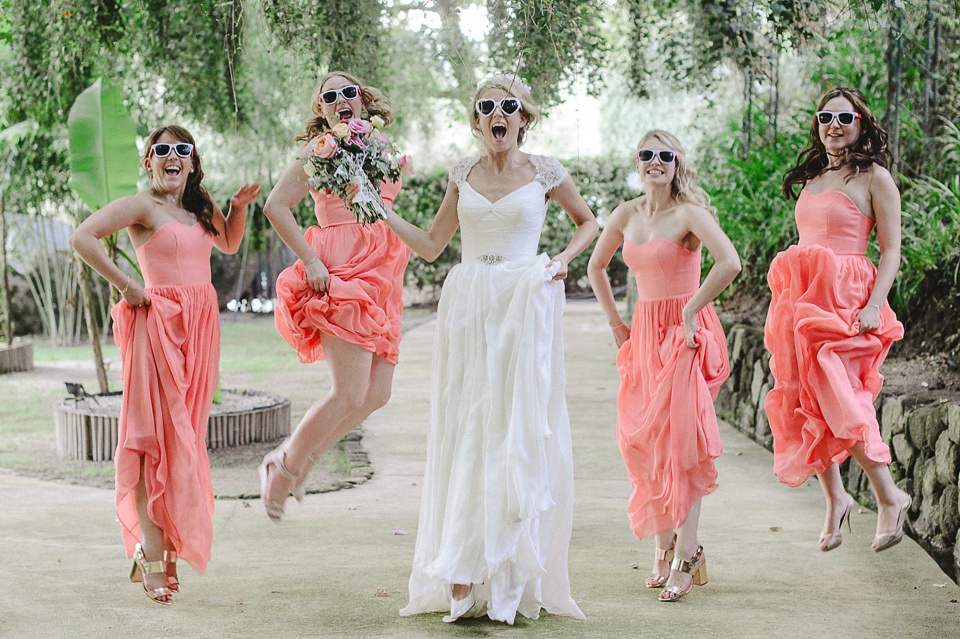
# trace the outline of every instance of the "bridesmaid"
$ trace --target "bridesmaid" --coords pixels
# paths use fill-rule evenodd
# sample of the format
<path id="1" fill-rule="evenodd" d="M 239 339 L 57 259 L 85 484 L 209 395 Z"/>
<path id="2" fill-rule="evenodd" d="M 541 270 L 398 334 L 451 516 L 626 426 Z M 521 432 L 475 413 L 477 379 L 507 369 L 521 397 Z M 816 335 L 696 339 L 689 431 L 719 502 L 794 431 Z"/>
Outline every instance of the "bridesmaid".
<path id="1" fill-rule="evenodd" d="M 678 140 L 666 131 L 652 130 L 640 140 L 636 164 L 647 194 L 618 206 L 607 221 L 587 267 L 591 285 L 607 317 L 618 349 L 617 366 L 622 381 L 618 397 L 618 441 L 633 487 L 627 513 L 637 538 L 655 537 L 657 546 L 652 574 L 646 581 L 647 588 L 665 587 L 658 600 L 675 601 L 686 595 L 694 585 L 706 584 L 705 554 L 696 537 L 702 496 L 716 489 L 714 460 L 722 451 L 713 403 L 729 372 L 726 340 L 718 317 L 709 303 L 732 282 L 742 267 L 736 250 L 715 220 L 708 196 L 696 182 L 696 173 Z M 626 326 L 617 310 L 606 269 L 622 242 L 624 260 L 635 275 L 639 293 L 631 327 Z M 716 261 L 701 285 L 701 246 L 705 246 Z"/>
<path id="2" fill-rule="evenodd" d="M 147 596 L 161 604 L 172 604 L 172 593 L 180 591 L 175 561 L 180 556 L 202 575 L 211 555 L 213 498 L 206 444 L 207 423 L 218 374 L 220 328 L 217 295 L 211 283 L 210 254 L 212 245 L 229 254 L 237 252 L 243 238 L 247 205 L 260 194 L 259 184 L 245 185 L 231 199 L 230 214 L 226 219 L 202 184 L 203 172 L 193 137 L 180 126 L 165 126 L 154 131 L 147 139 L 143 164 L 151 179 L 150 188 L 133 196 L 120 198 L 88 217 L 69 238 L 77 254 L 120 291 L 123 299 L 112 310 L 115 340 L 121 351 L 124 388 L 115 461 L 117 514 L 128 556 L 135 558 L 130 580 L 141 581 Z M 124 273 L 110 260 L 99 239 L 126 227 L 143 271 L 144 285 Z"/>
<path id="3" fill-rule="evenodd" d="M 899 543 L 911 498 L 895 485 L 888 468 L 891 459 L 888 446 L 882 441 L 873 403 L 883 383 L 878 370 L 893 342 L 903 337 L 903 328 L 886 301 L 900 263 L 900 196 L 889 170 L 892 157 L 886 145 L 887 135 L 869 109 L 863 94 L 855 88 L 834 88 L 820 100 L 810 130 L 810 144 L 784 178 L 783 195 L 797 200 L 795 216 L 800 242 L 777 255 L 767 273 L 772 296 L 765 327 L 765 342 L 772 355 L 770 364 L 776 383 L 764 402 L 774 437 L 774 472 L 786 485 L 797 486 L 816 473 L 828 504 L 819 546 L 822 551 L 833 550 L 842 542 L 841 525 L 848 520 L 855 501 L 844 488 L 838 465 L 852 455 L 863 466 L 878 503 L 877 533 L 872 546 L 878 552 Z M 880 256 L 878 268 L 865 256 L 869 235 L 876 225 Z"/>
<path id="4" fill-rule="evenodd" d="M 293 160 L 268 197 L 264 211 L 275 231 L 299 259 L 278 276 L 275 318 L 278 331 L 297 353 L 301 362 L 328 359 L 333 388 L 309 408 L 292 435 L 264 458 L 260 469 L 262 498 L 268 516 L 277 523 L 283 517 L 285 499 L 292 492 L 299 501 L 304 495 L 303 482 L 318 454 L 331 447 L 389 399 L 401 335 L 403 275 L 411 252 L 383 222 L 362 226 L 336 195 L 311 190 L 302 164 L 320 134 L 351 118 L 379 116 L 387 126 L 394 120 L 394 112 L 387 98 L 377 89 L 342 71 L 332 71 L 322 78 L 313 97 L 312 116 L 306 123 L 306 130 L 294 139 L 302 145 L 299 159 Z M 290 209 L 309 193 L 314 200 L 317 223 L 302 234 Z M 389 206 L 400 190 L 400 183 L 383 183 L 381 197 Z"/>

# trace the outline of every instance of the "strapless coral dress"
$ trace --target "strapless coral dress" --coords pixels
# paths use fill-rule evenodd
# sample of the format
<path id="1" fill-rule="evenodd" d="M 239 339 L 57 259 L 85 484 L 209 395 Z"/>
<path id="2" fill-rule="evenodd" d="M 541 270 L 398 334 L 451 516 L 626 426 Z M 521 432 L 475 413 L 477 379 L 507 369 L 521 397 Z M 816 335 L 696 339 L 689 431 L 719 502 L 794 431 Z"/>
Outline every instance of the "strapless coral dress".
<path id="1" fill-rule="evenodd" d="M 171 539 L 178 555 L 202 574 L 210 558 L 212 542 L 212 516 L 214 504 L 206 442 L 207 422 L 217 381 L 220 346 L 220 325 L 217 295 L 211 283 L 210 256 L 213 239 L 199 224 L 191 226 L 173 222 L 162 225 L 136 251 L 151 303 L 146 307 L 134 308 L 122 301 L 113 307 L 114 337 L 122 356 L 123 395 L 116 455 L 116 508 L 128 557 L 142 537 L 133 492 L 139 480 L 141 456 L 143 460 L 149 517 Z"/>
<path id="2" fill-rule="evenodd" d="M 681 526 L 693 501 L 717 489 L 714 459 L 723 452 L 713 401 L 730 372 L 726 338 L 714 309 L 709 304 L 697 314 L 696 349 L 686 345 L 681 311 L 700 285 L 701 252 L 690 251 L 667 239 L 657 238 L 641 244 L 624 241 L 623 258 L 636 277 L 639 292 L 629 339 L 620 348 L 616 359 L 621 382 L 618 398 L 618 442 L 633 487 L 628 504 L 628 516 L 635 535 L 640 539 Z"/>
<path id="3" fill-rule="evenodd" d="M 275 323 L 279 332 L 296 351 L 301 362 L 311 362 L 325 358 L 320 335 L 328 334 L 360 346 L 366 350 L 383 356 L 394 365 L 398 362 L 398 349 L 401 336 L 403 275 L 411 252 L 382 221 L 364 226 L 357 223 L 354 213 L 346 209 L 338 196 L 312 191 L 318 226 L 311 226 L 305 233 L 305 238 L 332 275 L 329 291 L 322 294 L 315 292 L 307 282 L 302 262 L 298 261 L 279 274 L 276 289 Z M 386 204 L 391 204 L 399 191 L 401 184 L 385 182 L 382 186 L 382 196 Z"/>
<path id="4" fill-rule="evenodd" d="M 776 382 L 764 403 L 774 437 L 774 473 L 785 483 L 794 487 L 833 464 L 845 461 L 853 444 L 863 442 L 866 455 L 875 462 L 890 463 L 889 447 L 882 441 L 873 403 L 881 389 L 883 378 L 878 371 L 893 342 L 903 337 L 903 327 L 886 302 L 882 305 L 879 329 L 858 336 L 857 314 L 865 307 L 873 288 L 877 270 L 865 254 L 874 222 L 860 212 L 855 203 L 843 192 L 834 190 L 815 194 L 803 189 L 796 205 L 795 216 L 800 238 L 799 243 L 776 256 L 767 275 L 772 297 L 765 325 L 765 344 L 772 355 L 770 366 Z"/>

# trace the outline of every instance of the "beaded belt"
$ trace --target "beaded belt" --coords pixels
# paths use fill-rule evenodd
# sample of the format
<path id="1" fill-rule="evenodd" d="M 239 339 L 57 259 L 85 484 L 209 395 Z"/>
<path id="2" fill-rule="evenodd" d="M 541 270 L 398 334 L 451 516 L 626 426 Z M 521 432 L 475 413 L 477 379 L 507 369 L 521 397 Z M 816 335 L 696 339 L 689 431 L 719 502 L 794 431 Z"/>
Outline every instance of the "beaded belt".
<path id="1" fill-rule="evenodd" d="M 486 264 L 496 264 L 504 262 L 507 260 L 506 256 L 499 254 L 486 254 L 476 257 L 477 260 Z"/>

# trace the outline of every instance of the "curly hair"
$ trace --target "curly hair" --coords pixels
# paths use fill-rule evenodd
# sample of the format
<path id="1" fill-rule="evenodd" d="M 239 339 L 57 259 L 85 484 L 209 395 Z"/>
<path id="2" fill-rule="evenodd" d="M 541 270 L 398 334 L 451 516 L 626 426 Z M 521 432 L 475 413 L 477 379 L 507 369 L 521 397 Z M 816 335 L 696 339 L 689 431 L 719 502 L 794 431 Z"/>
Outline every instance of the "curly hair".
<path id="1" fill-rule="evenodd" d="M 490 89 L 501 89 L 519 100 L 522 106 L 521 113 L 524 123 L 518 134 L 518 146 L 523 144 L 527 131 L 538 123 L 541 114 L 539 108 L 532 98 L 530 87 L 523 82 L 518 76 L 511 74 L 497 74 L 481 81 L 478 85 L 471 104 L 475 105 L 483 91 Z M 474 105 L 470 113 L 470 128 L 475 132 L 479 130 L 479 116 Z"/>
<path id="2" fill-rule="evenodd" d="M 312 97 L 312 116 L 305 122 L 305 131 L 297 135 L 293 140 L 298 143 L 304 143 L 319 135 L 330 128 L 326 118 L 323 114 L 320 98 L 324 85 L 329 79 L 339 76 L 360 87 L 363 110 L 361 117 L 368 118 L 376 115 L 383 119 L 385 127 L 395 121 L 395 112 L 389 101 L 380 89 L 364 84 L 359 78 L 345 71 L 331 71 L 322 77 Z"/>
<path id="3" fill-rule="evenodd" d="M 143 166 L 152 153 L 152 147 L 164 133 L 168 133 L 177 141 L 191 144 L 194 148 L 191 158 L 194 170 L 186 176 L 186 184 L 181 201 L 183 208 L 194 214 L 205 231 L 215 236 L 220 235 L 212 221 L 215 204 L 207 189 L 202 184 L 203 174 L 201 158 L 193 137 L 186 129 L 176 125 L 166 125 L 155 130 L 147 138 L 142 162 Z"/>
<path id="4" fill-rule="evenodd" d="M 710 198 L 706 191 L 696 183 L 698 175 L 696 170 L 687 158 L 685 150 L 677 138 L 668 132 L 661 130 L 652 130 L 644 134 L 638 144 L 637 151 L 641 149 L 648 140 L 655 139 L 675 152 L 676 171 L 671 184 L 671 195 L 677 202 L 688 202 L 703 207 L 716 217 L 716 208 L 710 204 Z"/>
<path id="5" fill-rule="evenodd" d="M 798 184 L 801 190 L 810 180 L 828 171 L 847 168 L 848 172 L 845 182 L 866 171 L 876 163 L 888 170 L 892 164 L 893 156 L 887 145 L 888 134 L 882 127 L 867 105 L 865 96 L 859 89 L 847 87 L 837 87 L 827 92 L 819 102 L 816 111 L 822 110 L 827 102 L 836 97 L 843 97 L 851 103 L 855 112 L 860 114 L 861 133 L 855 144 L 846 149 L 842 161 L 836 167 L 830 167 L 826 150 L 819 136 L 819 123 L 813 118 L 809 136 L 810 145 L 799 154 L 796 165 L 785 174 L 783 181 L 783 193 L 786 198 L 796 200 L 800 193 L 793 188 Z"/>

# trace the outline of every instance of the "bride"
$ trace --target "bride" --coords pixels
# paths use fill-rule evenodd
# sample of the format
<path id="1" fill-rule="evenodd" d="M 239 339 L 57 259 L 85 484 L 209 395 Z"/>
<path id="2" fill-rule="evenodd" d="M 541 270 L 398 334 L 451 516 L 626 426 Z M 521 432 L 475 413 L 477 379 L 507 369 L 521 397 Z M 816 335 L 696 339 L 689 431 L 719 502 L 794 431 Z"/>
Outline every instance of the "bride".
<path id="1" fill-rule="evenodd" d="M 464 616 L 483 616 L 513 624 L 517 612 L 536 620 L 542 607 L 551 614 L 584 617 L 570 595 L 567 558 L 572 522 L 573 485 L 569 421 L 566 409 L 561 320 L 568 263 L 589 246 L 599 229 L 593 215 L 564 168 L 555 160 L 521 152 L 518 147 L 540 115 L 527 86 L 514 76 L 497 75 L 479 84 L 470 124 L 482 137 L 487 151 L 483 157 L 461 159 L 451 171 L 446 194 L 429 231 L 413 226 L 388 209 L 387 223 L 401 240 L 427 261 L 435 260 L 460 226 L 462 230 L 462 260 L 448 275 L 440 297 L 434 359 L 427 461 L 408 606 L 401 611 L 403 616 L 449 610 L 444 622 Z M 548 202 L 552 197 L 578 227 L 565 250 L 552 258 L 536 252 Z"/>

